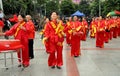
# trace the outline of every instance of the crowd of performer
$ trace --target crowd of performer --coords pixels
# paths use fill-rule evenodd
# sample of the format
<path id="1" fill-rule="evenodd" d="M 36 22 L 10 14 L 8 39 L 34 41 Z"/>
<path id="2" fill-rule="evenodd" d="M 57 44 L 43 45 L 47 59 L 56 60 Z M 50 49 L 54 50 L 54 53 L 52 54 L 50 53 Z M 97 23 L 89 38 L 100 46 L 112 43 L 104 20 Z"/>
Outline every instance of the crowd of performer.
<path id="1" fill-rule="evenodd" d="M 120 37 L 120 17 L 110 17 L 102 18 L 101 16 L 99 17 L 93 18 L 91 23 L 90 26 L 90 37 L 92 38 L 96 38 L 96 47 L 104 48 L 104 43 L 109 43 L 110 39 L 111 41 L 113 37 L 114 38 Z"/>
<path id="2" fill-rule="evenodd" d="M 116 37 L 120 36 L 120 17 L 108 17 L 104 18 L 100 17 L 102 16 L 93 18 L 89 26 L 88 23 L 85 18 L 86 17 L 80 18 L 76 16 L 70 17 L 69 16 L 68 20 L 64 23 L 61 18 L 58 14 L 57 12 L 52 12 L 50 18 L 46 18 L 44 26 L 44 29 L 40 32 L 43 36 L 43 42 L 45 46 L 46 50 L 46 51 L 49 55 L 48 60 L 48 66 L 52 68 L 58 67 L 56 68 L 61 69 L 61 67 L 63 64 L 63 58 L 62 54 L 63 50 L 63 45 L 64 39 L 71 49 L 71 56 L 74 57 L 79 57 L 81 54 L 81 48 L 80 50 L 81 45 L 81 41 L 86 41 L 87 39 L 87 35 L 88 31 L 90 34 L 90 38 L 95 38 L 96 40 L 96 47 L 103 48 L 104 48 L 104 43 L 109 43 L 110 40 L 112 40 L 112 38 L 118 38 Z M 5 20 L 3 23 L 3 20 L 0 20 L 0 35 L 11 36 L 9 35 L 14 35 L 15 40 L 16 39 L 19 39 L 22 43 L 24 47 L 23 49 L 23 53 L 22 55 L 23 61 L 22 63 L 24 67 L 28 67 L 30 62 L 29 60 L 34 58 L 34 54 L 33 47 L 35 35 L 35 26 L 32 20 L 32 17 L 29 15 L 23 16 L 25 15 L 19 14 L 21 15 L 14 15 L 14 17 L 8 20 L 14 23 L 14 25 L 10 28 L 6 29 L 8 30 L 3 32 L 5 33 L 1 33 L 4 26 Z M 18 52 L 18 57 L 20 57 L 20 55 Z M 21 62 L 20 59 L 19 62 Z M 19 67 L 21 66 L 20 64 Z"/>
<path id="3" fill-rule="evenodd" d="M 61 68 L 62 64 L 63 64 L 62 57 L 63 44 L 64 36 L 66 36 L 66 42 L 71 48 L 71 56 L 78 57 L 81 55 L 80 44 L 81 40 L 84 41 L 86 41 L 87 37 L 87 33 L 89 30 L 90 34 L 90 38 L 95 38 L 96 40 L 96 47 L 103 48 L 104 48 L 104 43 L 109 43 L 109 40 L 112 40 L 112 38 L 118 38 L 116 37 L 120 36 L 120 17 L 110 17 L 102 18 L 101 16 L 99 17 L 93 18 L 89 26 L 88 23 L 84 17 L 83 17 L 81 21 L 80 18 L 76 16 L 70 17 L 69 18 L 66 22 L 67 23 L 63 23 L 63 22 L 59 17 L 56 12 L 53 12 L 51 15 L 51 20 L 50 20 L 47 22 L 46 22 L 44 30 L 42 31 L 44 35 L 43 41 L 45 45 L 46 49 L 46 52 L 50 54 L 48 60 L 48 65 L 53 68 L 55 68 L 56 65 L 58 67 L 56 68 Z"/>

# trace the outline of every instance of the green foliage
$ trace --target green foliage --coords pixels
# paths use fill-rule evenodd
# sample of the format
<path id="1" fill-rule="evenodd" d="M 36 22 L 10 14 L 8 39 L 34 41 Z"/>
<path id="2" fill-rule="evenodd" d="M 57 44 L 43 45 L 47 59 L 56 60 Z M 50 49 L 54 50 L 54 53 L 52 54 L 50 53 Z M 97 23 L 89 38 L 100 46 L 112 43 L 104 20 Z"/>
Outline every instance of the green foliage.
<path id="1" fill-rule="evenodd" d="M 31 13 L 29 12 L 34 10 L 30 10 L 34 7 L 33 6 L 32 0 L 3 0 L 4 13 L 7 14 L 21 13 L 26 14 L 27 13 Z M 30 8 L 30 9 L 29 10 L 29 8 Z"/>
<path id="2" fill-rule="evenodd" d="M 38 4 L 43 4 L 47 1 L 49 0 L 37 0 Z"/>
<path id="3" fill-rule="evenodd" d="M 18 6 L 18 1 L 8 0 L 4 0 L 3 3 L 4 12 L 5 14 L 14 13 L 18 11 L 20 6 L 19 4 Z"/>
<path id="4" fill-rule="evenodd" d="M 99 14 L 99 0 L 94 0 L 90 5 L 90 11 L 91 11 L 90 15 L 93 16 L 98 16 Z"/>
<path id="5" fill-rule="evenodd" d="M 87 16 L 89 16 L 90 12 L 89 3 L 85 0 L 81 0 L 80 4 L 79 5 L 79 10 Z"/>
<path id="6" fill-rule="evenodd" d="M 104 5 L 102 13 L 105 17 L 109 12 L 116 10 L 120 11 L 120 0 L 106 0 L 106 1 L 102 3 L 104 4 L 103 7 Z"/>
<path id="7" fill-rule="evenodd" d="M 78 10 L 82 12 L 87 16 L 99 16 L 99 1 L 100 1 L 101 8 L 101 12 L 102 16 L 106 16 L 108 12 L 109 13 L 111 11 L 117 10 L 120 11 L 120 0 L 93 0 L 90 4 L 89 1 L 90 0 L 81 0 L 81 3 L 80 4 L 76 4 L 72 3 L 72 0 L 62 0 L 61 4 L 59 4 L 59 0 L 3 0 L 3 5 L 4 13 L 7 14 L 21 13 L 28 14 L 34 14 L 35 16 L 36 12 L 37 12 L 43 15 L 45 15 L 49 16 L 52 11 L 56 11 L 60 13 L 62 15 L 70 16 L 73 13 Z"/>
<path id="8" fill-rule="evenodd" d="M 74 11 L 75 9 L 75 5 L 71 2 L 73 1 L 68 0 L 64 0 L 64 2 L 63 0 L 60 6 L 61 10 L 61 13 L 67 16 L 69 16 L 76 11 Z"/>
<path id="9" fill-rule="evenodd" d="M 56 0 L 56 2 L 53 0 L 54 1 L 50 1 L 46 3 L 46 16 L 48 16 L 49 17 L 52 11 L 54 11 L 58 12 L 58 2 Z M 45 8 L 44 7 L 44 9 L 45 9 Z"/>
<path id="10" fill-rule="evenodd" d="M 102 17 L 103 15 L 105 17 L 110 11 L 119 10 L 120 12 L 120 0 L 103 0 L 105 1 L 100 0 L 101 10 Z M 91 3 L 90 7 L 91 13 L 90 12 L 91 16 L 99 16 L 99 0 L 95 0 Z"/>

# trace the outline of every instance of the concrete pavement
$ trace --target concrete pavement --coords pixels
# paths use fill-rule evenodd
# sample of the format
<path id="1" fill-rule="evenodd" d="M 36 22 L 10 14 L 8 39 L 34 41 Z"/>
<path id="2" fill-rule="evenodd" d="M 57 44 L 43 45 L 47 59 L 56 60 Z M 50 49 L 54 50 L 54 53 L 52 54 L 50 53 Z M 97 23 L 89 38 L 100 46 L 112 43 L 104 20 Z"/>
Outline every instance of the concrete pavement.
<path id="1" fill-rule="evenodd" d="M 58 68 L 52 69 L 47 66 L 47 62 L 48 54 L 46 54 L 44 46 L 41 41 L 40 38 L 39 32 L 36 32 L 36 37 L 34 42 L 35 58 L 30 61 L 31 63 L 30 67 L 26 68 L 22 71 L 20 70 L 22 69 L 17 67 L 18 64 L 17 59 L 14 59 L 14 66 L 12 69 L 11 67 L 7 70 L 6 70 L 3 68 L 4 64 L 3 60 L 0 59 L 0 76 L 35 76 L 120 76 L 120 38 L 114 39 L 109 42 L 110 43 L 105 43 L 105 47 L 103 48 L 96 48 L 95 45 L 95 39 L 90 39 L 88 36 L 87 41 L 82 41 L 81 44 L 81 49 L 82 55 L 80 57 L 76 58 L 70 56 L 70 47 L 64 41 L 64 47 L 63 54 L 64 66 L 63 64 L 62 69 L 56 69 Z M 10 65 L 10 60 L 7 60 L 7 64 Z M 0 57 L 1 58 L 3 58 L 3 54 L 1 52 Z M 14 57 L 17 58 L 16 52 L 15 54 L 14 52 Z M 10 54 L 8 54 L 8 59 L 10 56 Z"/>

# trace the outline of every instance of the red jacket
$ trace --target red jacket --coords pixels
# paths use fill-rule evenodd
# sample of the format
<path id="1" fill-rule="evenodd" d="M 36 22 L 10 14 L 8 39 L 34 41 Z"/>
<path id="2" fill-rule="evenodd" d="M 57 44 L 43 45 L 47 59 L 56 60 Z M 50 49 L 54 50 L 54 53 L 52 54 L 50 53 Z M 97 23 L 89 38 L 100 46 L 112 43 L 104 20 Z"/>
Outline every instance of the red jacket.
<path id="1" fill-rule="evenodd" d="M 105 29 L 109 29 L 110 31 L 110 24 L 109 20 L 105 20 Z"/>
<path id="2" fill-rule="evenodd" d="M 27 30 L 23 30 L 21 29 L 17 32 L 17 30 L 22 23 L 23 25 L 27 29 L 27 24 L 24 22 L 24 25 L 23 22 L 21 23 L 19 22 L 14 25 L 10 30 L 5 32 L 5 33 L 8 36 L 14 35 L 15 39 L 18 39 L 21 40 L 25 38 L 28 38 L 28 31 Z M 16 32 L 17 32 L 17 35 Z M 16 34 L 16 35 L 15 35 Z"/>
<path id="3" fill-rule="evenodd" d="M 97 22 L 97 31 L 104 31 L 105 29 L 105 24 L 104 20 L 101 20 Z"/>
<path id="4" fill-rule="evenodd" d="M 82 26 L 86 28 L 88 28 L 88 24 L 86 20 L 83 20 L 82 22 Z"/>
<path id="5" fill-rule="evenodd" d="M 82 34 L 80 33 L 84 31 L 83 30 L 81 22 L 78 21 L 72 22 L 71 28 L 74 32 L 74 28 L 78 35 Z M 73 36 L 73 31 L 72 34 Z"/>
<path id="6" fill-rule="evenodd" d="M 46 26 L 45 33 L 45 37 L 49 38 L 47 39 L 51 41 L 50 42 L 56 43 L 57 42 L 63 42 L 64 38 L 63 37 L 61 38 L 57 35 L 59 34 L 54 33 L 56 32 L 55 29 L 56 29 L 58 24 L 56 23 L 58 22 L 53 21 L 55 22 L 51 21 L 47 23 Z M 53 24 L 52 25 L 52 23 L 53 23 Z"/>
<path id="7" fill-rule="evenodd" d="M 28 27 L 28 39 L 34 39 L 35 37 L 35 31 L 34 22 L 33 24 L 32 20 L 29 20 L 26 24 L 28 25 L 27 29 Z"/>

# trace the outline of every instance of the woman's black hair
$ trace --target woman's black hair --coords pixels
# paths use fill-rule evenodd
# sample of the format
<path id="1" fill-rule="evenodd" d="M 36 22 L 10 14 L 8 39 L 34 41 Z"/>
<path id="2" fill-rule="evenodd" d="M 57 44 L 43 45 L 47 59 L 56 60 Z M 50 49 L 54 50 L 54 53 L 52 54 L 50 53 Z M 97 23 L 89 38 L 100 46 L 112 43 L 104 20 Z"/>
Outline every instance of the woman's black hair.
<path id="1" fill-rule="evenodd" d="M 26 18 L 25 14 L 19 14 L 18 17 L 20 15 L 24 20 L 26 22 L 25 16 Z"/>
<path id="2" fill-rule="evenodd" d="M 18 14 L 22 16 L 21 17 L 25 19 L 25 15 L 23 14 Z"/>
<path id="3" fill-rule="evenodd" d="M 52 13 L 54 13 L 54 12 L 58 15 L 59 15 L 58 12 L 54 11 L 53 10 L 50 14 L 51 17 Z"/>

